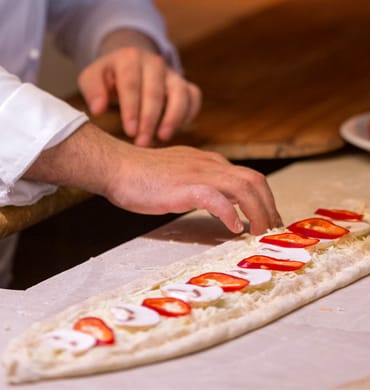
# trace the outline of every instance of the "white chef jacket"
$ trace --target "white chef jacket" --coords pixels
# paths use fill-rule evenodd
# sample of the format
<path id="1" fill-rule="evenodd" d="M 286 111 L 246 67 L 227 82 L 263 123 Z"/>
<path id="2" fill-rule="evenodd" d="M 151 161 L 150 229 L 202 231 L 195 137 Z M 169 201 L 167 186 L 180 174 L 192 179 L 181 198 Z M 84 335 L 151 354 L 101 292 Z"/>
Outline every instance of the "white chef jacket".
<path id="1" fill-rule="evenodd" d="M 150 0 L 0 0 L 0 206 L 32 204 L 45 195 L 56 191 L 56 186 L 19 179 L 42 151 L 59 143 L 66 138 L 88 119 L 86 115 L 33 85 L 37 78 L 44 35 L 47 29 L 54 34 L 57 46 L 65 53 L 72 58 L 80 69 L 89 63 L 96 57 L 99 45 L 106 34 L 118 28 L 131 28 L 142 32 L 149 36 L 157 45 L 162 54 L 172 66 L 179 69 L 179 61 L 175 49 L 167 39 L 162 19 Z"/>

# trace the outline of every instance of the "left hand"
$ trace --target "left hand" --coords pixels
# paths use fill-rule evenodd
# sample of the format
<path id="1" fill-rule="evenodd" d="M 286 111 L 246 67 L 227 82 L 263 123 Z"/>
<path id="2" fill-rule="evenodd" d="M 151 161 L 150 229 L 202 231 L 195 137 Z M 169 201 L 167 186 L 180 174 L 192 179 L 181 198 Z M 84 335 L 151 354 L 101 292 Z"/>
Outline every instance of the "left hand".
<path id="1" fill-rule="evenodd" d="M 93 115 L 98 115 L 106 111 L 111 97 L 116 94 L 118 98 L 124 130 L 129 137 L 133 137 L 137 146 L 149 146 L 155 136 L 162 141 L 169 141 L 176 129 L 190 122 L 197 114 L 201 105 L 201 93 L 198 87 L 186 80 L 166 63 L 164 59 L 156 53 L 156 47 L 149 39 L 140 33 L 128 30 L 116 32 L 103 43 L 102 56 L 83 70 L 79 77 L 79 86 Z"/>

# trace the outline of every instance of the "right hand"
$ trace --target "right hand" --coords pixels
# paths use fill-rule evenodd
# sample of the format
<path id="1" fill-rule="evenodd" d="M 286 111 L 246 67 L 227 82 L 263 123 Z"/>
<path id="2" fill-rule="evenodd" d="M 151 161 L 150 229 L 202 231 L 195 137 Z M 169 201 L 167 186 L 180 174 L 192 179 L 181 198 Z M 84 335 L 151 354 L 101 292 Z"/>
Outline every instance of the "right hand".
<path id="1" fill-rule="evenodd" d="M 264 176 L 249 168 L 234 165 L 217 153 L 202 151 L 194 148 L 179 146 L 157 149 L 142 148 L 119 140 L 90 124 L 86 123 L 63 142 L 43 152 L 24 175 L 25 179 L 60 185 L 74 186 L 104 196 L 114 204 L 130 211 L 147 214 L 182 213 L 195 209 L 204 209 L 218 218 L 234 233 L 242 233 L 243 224 L 234 207 L 237 204 L 250 222 L 250 233 L 260 234 L 271 228 L 281 225 L 281 220 L 276 208 L 273 196 Z"/>
<path id="2" fill-rule="evenodd" d="M 272 193 L 264 176 L 256 171 L 248 168 L 234 165 L 217 153 L 202 151 L 194 148 L 178 146 L 159 149 L 145 149 L 122 143 L 122 157 L 112 174 L 105 196 L 114 204 L 122 208 L 135 212 L 150 214 L 181 213 L 196 209 L 204 209 L 221 220 L 233 233 L 241 233 L 243 229 L 243 224 L 234 207 L 237 203 L 250 222 L 250 233 L 255 234 L 260 234 L 271 228 L 281 225 L 281 219 L 276 208 Z"/>

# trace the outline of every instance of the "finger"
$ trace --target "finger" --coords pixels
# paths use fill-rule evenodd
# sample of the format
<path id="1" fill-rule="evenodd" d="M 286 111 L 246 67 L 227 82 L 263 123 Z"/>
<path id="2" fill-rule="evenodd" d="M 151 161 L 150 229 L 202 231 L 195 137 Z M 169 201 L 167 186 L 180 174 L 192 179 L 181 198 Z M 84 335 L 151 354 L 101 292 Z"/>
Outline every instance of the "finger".
<path id="1" fill-rule="evenodd" d="M 164 141 L 168 141 L 174 133 L 175 129 L 181 126 L 184 122 L 184 120 L 187 116 L 189 109 L 189 96 L 185 81 L 177 74 L 171 71 L 167 77 L 167 102 L 164 115 L 158 131 L 158 138 Z"/>
<path id="2" fill-rule="evenodd" d="M 282 226 L 282 220 L 277 210 L 273 194 L 264 175 L 248 168 L 242 167 L 235 167 L 236 170 L 240 172 L 240 175 L 250 181 L 253 187 L 256 191 L 257 195 L 262 201 L 262 203 L 269 221 L 269 228 L 277 227 Z"/>
<path id="3" fill-rule="evenodd" d="M 105 73 L 104 63 L 96 63 L 91 66 L 87 67 L 79 76 L 78 81 L 79 87 L 81 92 L 84 97 L 89 109 L 93 115 L 98 115 L 104 112 L 108 106 L 109 96 L 108 86 L 105 83 L 105 78 L 104 71 Z"/>
<path id="4" fill-rule="evenodd" d="M 115 73 L 113 69 L 109 68 L 105 73 L 105 83 L 108 89 L 109 93 L 109 102 L 112 104 L 117 105 L 119 104 L 119 100 L 117 95 L 116 84 L 116 78 Z"/>
<path id="5" fill-rule="evenodd" d="M 222 172 L 217 178 L 215 184 L 220 191 L 234 204 L 238 204 L 241 210 L 246 216 L 250 223 L 250 230 L 251 234 L 260 234 L 266 231 L 270 226 L 270 220 L 264 203 L 255 187 L 251 177 L 244 177 L 233 168 L 231 165 L 228 170 Z"/>
<path id="6" fill-rule="evenodd" d="M 266 179 L 265 178 L 261 186 L 257 186 L 257 190 L 259 191 L 260 195 L 263 200 L 270 218 L 270 228 L 279 227 L 283 226 L 282 218 L 281 217 L 277 209 L 274 197 L 272 192 L 268 184 Z"/>
<path id="7" fill-rule="evenodd" d="M 166 70 L 164 61 L 159 56 L 151 56 L 143 66 L 142 87 L 141 108 L 139 124 L 139 129 L 134 143 L 139 146 L 148 146 L 152 139 L 160 117 L 164 105 L 165 97 L 165 74 Z"/>
<path id="8" fill-rule="evenodd" d="M 137 49 L 133 48 L 125 48 L 123 54 L 121 54 L 119 63 L 115 64 L 116 86 L 123 125 L 126 134 L 131 137 L 135 137 L 137 133 L 138 129 L 142 81 L 141 77 L 142 69 L 141 55 Z"/>
<path id="9" fill-rule="evenodd" d="M 189 123 L 196 117 L 200 110 L 202 103 L 202 95 L 201 91 L 198 86 L 192 83 L 188 83 L 189 102 L 189 106 L 187 114 L 185 119 L 184 120 L 184 124 L 188 124 Z"/>
<path id="10" fill-rule="evenodd" d="M 254 188 L 246 185 L 242 195 L 236 199 L 239 206 L 242 211 L 247 217 L 249 221 L 250 227 L 250 233 L 256 235 L 264 233 L 270 226 L 269 218 L 263 203 L 261 199 L 258 194 Z"/>
<path id="11" fill-rule="evenodd" d="M 244 226 L 231 202 L 220 192 L 216 189 L 210 186 L 204 185 L 192 185 L 187 187 L 178 188 L 172 197 L 172 201 L 175 205 L 172 211 L 176 213 L 181 213 L 195 209 L 202 209 L 207 211 L 214 216 L 219 218 L 231 232 L 238 234 L 242 232 L 244 228 Z"/>

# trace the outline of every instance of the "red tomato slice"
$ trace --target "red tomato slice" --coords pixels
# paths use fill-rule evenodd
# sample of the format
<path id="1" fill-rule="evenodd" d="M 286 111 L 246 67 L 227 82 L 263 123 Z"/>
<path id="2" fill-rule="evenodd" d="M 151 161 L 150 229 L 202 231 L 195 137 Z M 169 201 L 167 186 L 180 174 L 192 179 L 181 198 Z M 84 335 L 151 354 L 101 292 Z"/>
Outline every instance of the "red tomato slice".
<path id="1" fill-rule="evenodd" d="M 265 243 L 279 246 L 283 247 L 298 248 L 302 248 L 314 245 L 319 242 L 319 239 L 311 238 L 300 234 L 292 233 L 280 233 L 282 234 L 267 235 L 261 238 L 259 241 Z"/>
<path id="2" fill-rule="evenodd" d="M 311 237 L 325 239 L 334 239 L 342 236 L 350 232 L 349 230 L 335 224 L 325 219 L 319 218 L 311 218 L 299 221 L 294 223 L 287 227 L 291 231 L 298 234 L 302 234 Z"/>
<path id="3" fill-rule="evenodd" d="M 294 271 L 298 270 L 303 267 L 306 263 L 300 261 L 286 260 L 275 259 L 271 257 L 262 255 L 254 255 L 240 261 L 237 265 L 242 268 L 259 269 L 265 269 L 275 271 Z"/>
<path id="4" fill-rule="evenodd" d="M 219 286 L 226 292 L 231 292 L 241 290 L 248 286 L 249 282 L 248 280 L 244 279 L 231 275 L 219 272 L 209 272 L 197 276 L 190 279 L 187 283 L 197 285 L 204 287 L 215 285 Z"/>
<path id="5" fill-rule="evenodd" d="M 73 329 L 78 331 L 92 335 L 96 340 L 96 345 L 105 345 L 114 344 L 115 340 L 113 330 L 101 319 L 97 317 L 85 317 L 80 319 L 74 324 Z"/>
<path id="6" fill-rule="evenodd" d="M 182 316 L 190 314 L 191 310 L 191 306 L 187 303 L 177 298 L 171 297 L 160 297 L 156 298 L 148 298 L 144 299 L 142 305 L 146 307 L 154 310 L 160 314 L 165 316 L 172 317 Z"/>
<path id="7" fill-rule="evenodd" d="M 335 220 L 351 220 L 360 221 L 363 219 L 363 215 L 347 210 L 330 209 L 326 209 L 320 208 L 315 211 L 315 215 L 316 214 L 328 217 Z"/>

